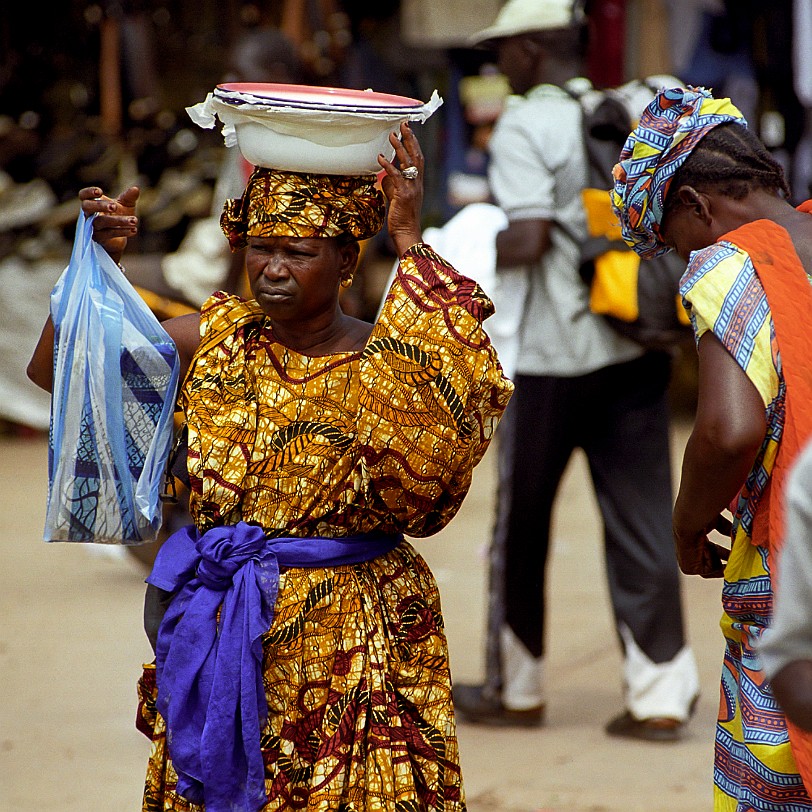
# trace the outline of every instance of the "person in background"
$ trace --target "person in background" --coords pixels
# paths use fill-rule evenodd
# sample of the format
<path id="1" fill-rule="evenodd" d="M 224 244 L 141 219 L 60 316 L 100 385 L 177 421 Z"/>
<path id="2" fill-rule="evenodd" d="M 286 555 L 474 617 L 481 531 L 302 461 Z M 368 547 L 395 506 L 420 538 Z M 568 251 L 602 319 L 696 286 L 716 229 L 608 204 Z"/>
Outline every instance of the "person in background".
<path id="1" fill-rule="evenodd" d="M 227 244 L 223 241 L 219 221 L 225 200 L 240 196 L 253 169 L 245 160 L 236 146 L 224 148 L 213 193 L 210 216 L 192 222 L 177 251 L 165 255 L 161 261 L 162 275 L 170 287 L 183 293 L 185 300 L 199 307 L 214 291 L 220 289 L 233 293 L 247 293 L 244 251 L 229 252 Z M 285 84 L 302 84 L 305 74 L 293 43 L 281 30 L 267 26 L 250 29 L 239 36 L 230 51 L 228 68 L 223 83 L 243 82 Z"/>
<path id="2" fill-rule="evenodd" d="M 462 118 L 464 122 L 458 122 L 455 131 L 462 130 L 452 153 L 449 157 L 449 169 L 447 183 L 448 208 L 455 213 L 467 205 L 491 202 L 491 193 L 487 178 L 488 154 L 488 144 L 496 121 L 501 113 L 510 90 L 506 77 L 496 71 L 494 65 L 484 65 L 479 74 L 460 77 L 458 84 L 459 111 L 454 110 L 454 116 Z"/>
<path id="3" fill-rule="evenodd" d="M 775 591 L 773 622 L 762 636 L 758 650 L 773 692 L 790 722 L 807 731 L 812 731 L 812 442 L 809 442 L 793 467 L 787 483 L 785 505 L 786 510 L 784 539 L 778 563 L 779 578 Z"/>
<path id="4" fill-rule="evenodd" d="M 478 34 L 475 41 L 498 51 L 498 65 L 517 95 L 509 99 L 491 138 L 489 178 L 495 200 L 507 215 L 508 225 L 496 238 L 497 273 L 524 268 L 529 286 L 519 327 L 514 397 L 499 432 L 499 476 L 497 514 L 491 548 L 486 682 L 482 685 L 455 685 L 454 702 L 463 720 L 481 724 L 535 726 L 542 724 L 545 705 L 545 581 L 553 506 L 561 477 L 576 446 L 586 453 L 603 521 L 607 572 L 615 625 L 623 650 L 624 710 L 606 725 L 608 734 L 651 741 L 674 741 L 681 736 L 699 692 L 697 668 L 684 634 L 678 572 L 671 536 L 672 493 L 667 394 L 671 358 L 666 352 L 649 352 L 615 332 L 600 316 L 590 311 L 588 290 L 579 273 L 579 242 L 587 236 L 581 191 L 588 183 L 579 96 L 592 87 L 580 74 L 586 42 L 586 27 L 568 0 L 508 0 L 492 27 Z"/>
<path id="5" fill-rule="evenodd" d="M 615 170 L 613 202 L 626 242 L 644 258 L 672 250 L 689 263 L 680 288 L 697 340 L 699 375 L 696 421 L 685 450 L 681 480 L 673 516 L 673 531 L 680 568 L 687 574 L 724 578 L 722 628 L 726 642 L 714 755 L 715 810 L 812 810 L 812 753 L 809 735 L 789 725 L 772 692 L 759 655 L 759 640 L 771 623 L 777 550 L 784 535 L 781 506 L 787 471 L 812 433 L 812 367 L 812 340 L 808 328 L 812 314 L 812 202 L 793 208 L 782 168 L 748 127 L 740 111 L 727 99 L 716 99 L 703 88 L 675 88 L 658 93 L 627 141 Z M 731 550 L 708 537 L 715 529 L 732 534 Z M 733 524 L 721 514 L 730 507 Z"/>

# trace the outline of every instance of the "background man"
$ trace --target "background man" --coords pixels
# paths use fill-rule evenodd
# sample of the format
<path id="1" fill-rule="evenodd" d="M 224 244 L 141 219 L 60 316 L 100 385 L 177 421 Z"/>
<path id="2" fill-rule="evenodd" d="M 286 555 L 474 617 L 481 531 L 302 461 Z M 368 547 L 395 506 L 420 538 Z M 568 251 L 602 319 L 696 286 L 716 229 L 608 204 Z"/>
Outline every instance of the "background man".
<path id="1" fill-rule="evenodd" d="M 545 572 L 554 497 L 571 453 L 578 446 L 586 453 L 604 524 L 607 572 L 615 622 L 624 652 L 625 710 L 606 726 L 609 734 L 653 740 L 676 740 L 688 718 L 699 689 L 695 660 L 685 641 L 677 570 L 671 531 L 672 493 L 667 399 L 671 357 L 663 352 L 649 352 L 615 332 L 602 318 L 589 311 L 587 288 L 578 274 L 579 241 L 587 236 L 580 192 L 588 180 L 578 97 L 592 88 L 580 74 L 587 28 L 569 0 L 508 0 L 492 26 L 476 36 L 476 43 L 497 50 L 499 69 L 507 76 L 514 91 L 491 139 L 489 179 L 495 199 L 507 215 L 509 226 L 497 235 L 497 269 L 525 267 L 530 282 L 520 332 L 515 392 L 499 434 L 499 494 L 492 548 L 486 684 L 455 687 L 455 706 L 464 720 L 486 724 L 535 726 L 542 723 L 544 707 L 544 636 Z"/>

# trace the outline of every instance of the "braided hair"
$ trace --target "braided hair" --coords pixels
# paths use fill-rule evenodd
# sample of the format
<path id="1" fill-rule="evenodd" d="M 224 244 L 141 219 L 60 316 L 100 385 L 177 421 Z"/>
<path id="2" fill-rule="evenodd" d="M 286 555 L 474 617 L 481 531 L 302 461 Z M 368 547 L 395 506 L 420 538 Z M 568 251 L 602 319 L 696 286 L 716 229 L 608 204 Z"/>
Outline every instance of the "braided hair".
<path id="1" fill-rule="evenodd" d="M 775 160 L 757 136 L 749 129 L 735 122 L 727 122 L 711 129 L 699 142 L 672 179 L 664 207 L 664 215 L 679 204 L 677 190 L 685 184 L 699 190 L 713 188 L 722 194 L 739 201 L 756 188 L 782 193 L 789 199 L 791 195 L 782 166 Z"/>

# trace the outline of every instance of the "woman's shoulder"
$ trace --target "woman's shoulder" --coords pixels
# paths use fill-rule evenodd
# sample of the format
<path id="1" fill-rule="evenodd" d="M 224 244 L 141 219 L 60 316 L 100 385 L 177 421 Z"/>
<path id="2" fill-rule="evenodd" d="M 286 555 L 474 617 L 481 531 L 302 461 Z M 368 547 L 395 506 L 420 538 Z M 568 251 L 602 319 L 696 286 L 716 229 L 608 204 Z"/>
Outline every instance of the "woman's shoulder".
<path id="1" fill-rule="evenodd" d="M 200 311 L 201 329 L 205 332 L 213 327 L 241 322 L 254 318 L 262 318 L 263 313 L 256 300 L 246 300 L 239 296 L 221 291 L 216 291 L 203 304 Z"/>
<path id="2" fill-rule="evenodd" d="M 733 243 L 724 240 L 692 254 L 686 272 L 681 280 L 680 292 L 691 316 L 697 340 L 706 329 L 712 330 L 719 337 L 754 335 L 760 332 L 769 322 L 770 313 L 765 293 L 748 253 Z"/>
<path id="3" fill-rule="evenodd" d="M 734 243 L 723 240 L 692 255 L 680 288 L 687 306 L 697 340 L 708 330 L 717 337 L 757 386 L 766 404 L 770 402 L 778 389 L 771 342 L 771 315 L 766 295 L 748 253 Z"/>
<path id="4" fill-rule="evenodd" d="M 235 295 L 219 291 L 213 294 L 201 305 L 200 322 L 201 346 L 199 352 L 203 352 L 215 344 L 225 340 L 236 332 L 237 328 L 254 321 L 259 321 L 264 318 L 264 314 L 256 300 L 247 300 Z"/>
<path id="5" fill-rule="evenodd" d="M 692 301 L 702 291 L 714 291 L 724 294 L 730 294 L 753 284 L 758 284 L 758 279 L 752 262 L 747 252 L 733 243 L 723 240 L 693 253 L 690 258 L 680 284 L 680 294 Z"/>
<path id="6" fill-rule="evenodd" d="M 440 329 L 440 324 L 431 316 L 439 311 L 446 313 L 449 318 L 444 320 L 447 326 L 461 320 L 470 320 L 480 324 L 494 312 L 493 303 L 474 280 L 460 273 L 428 244 L 418 243 L 410 248 L 401 258 L 378 321 L 399 323 L 406 310 L 419 320 L 430 319 Z"/>

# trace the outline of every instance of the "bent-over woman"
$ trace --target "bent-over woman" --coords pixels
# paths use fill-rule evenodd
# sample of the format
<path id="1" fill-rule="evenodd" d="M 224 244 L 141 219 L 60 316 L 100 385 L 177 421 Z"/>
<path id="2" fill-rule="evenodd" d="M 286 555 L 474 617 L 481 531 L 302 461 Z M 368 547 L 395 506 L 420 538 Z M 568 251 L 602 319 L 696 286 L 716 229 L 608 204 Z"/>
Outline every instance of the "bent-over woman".
<path id="1" fill-rule="evenodd" d="M 778 547 L 782 536 L 781 497 L 787 469 L 812 431 L 812 336 L 808 330 L 812 315 L 812 206 L 792 207 L 783 172 L 728 99 L 714 99 L 707 90 L 674 88 L 657 95 L 628 139 L 615 172 L 613 200 L 627 241 L 644 258 L 672 249 L 689 263 L 680 288 L 695 330 L 699 363 L 699 391 L 695 426 L 687 444 L 672 526 L 682 572 L 724 579 L 722 628 L 726 642 L 714 762 L 715 810 L 812 810 L 809 736 L 788 723 L 769 686 L 758 654 L 758 641 L 771 620 Z M 713 529 L 731 533 L 730 551 L 707 538 Z M 719 514 L 730 507 L 732 524 Z"/>

